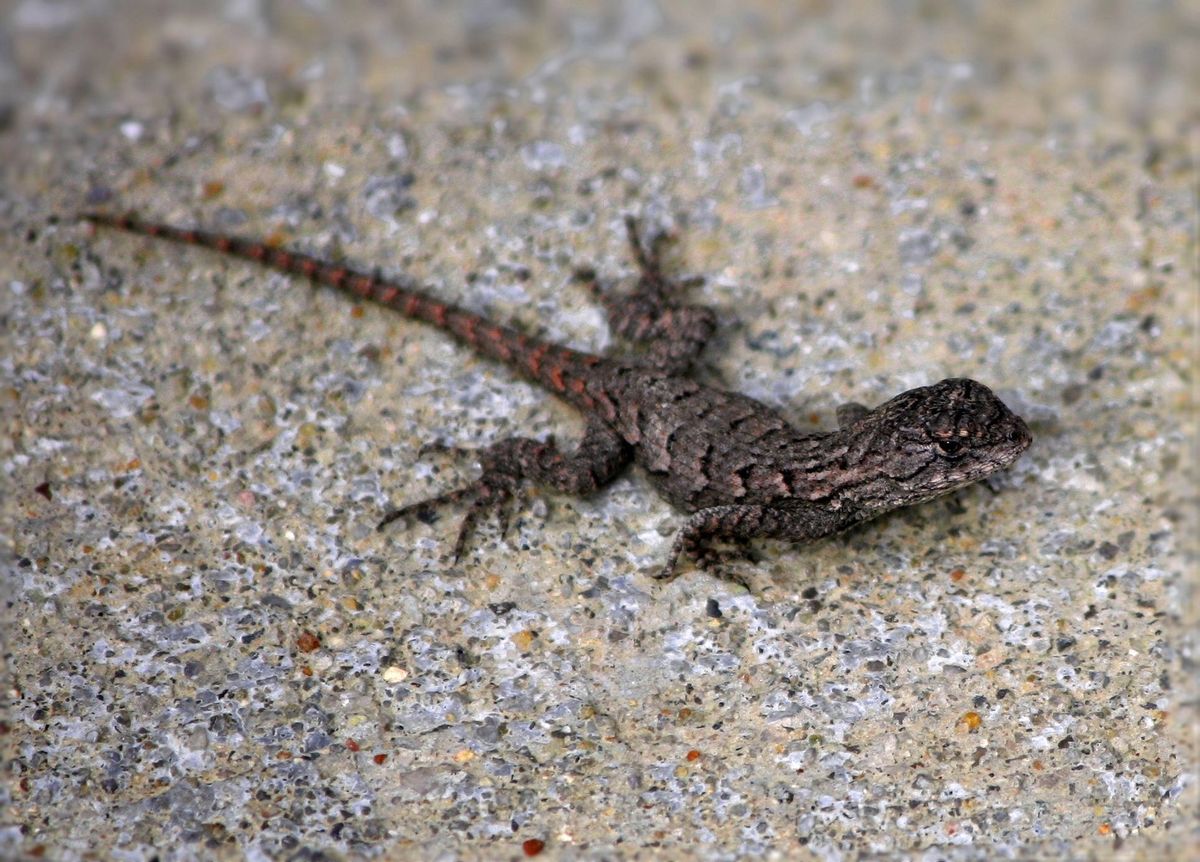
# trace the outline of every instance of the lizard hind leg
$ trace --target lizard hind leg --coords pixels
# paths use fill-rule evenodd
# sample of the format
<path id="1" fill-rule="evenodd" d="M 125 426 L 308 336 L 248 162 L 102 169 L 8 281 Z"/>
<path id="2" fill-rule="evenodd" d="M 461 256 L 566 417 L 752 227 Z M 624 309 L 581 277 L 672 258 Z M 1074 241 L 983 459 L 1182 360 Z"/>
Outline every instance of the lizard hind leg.
<path id="1" fill-rule="evenodd" d="M 711 308 L 681 303 L 681 293 L 701 282 L 703 278 L 673 279 L 664 274 L 661 251 L 671 236 L 659 231 L 648 239 L 642 237 L 637 221 L 628 215 L 625 222 L 632 254 L 639 270 L 638 282 L 632 292 L 618 293 L 601 290 L 595 272 L 588 270 L 579 271 L 578 277 L 586 282 L 605 309 L 610 327 L 616 335 L 647 347 L 646 360 L 652 367 L 672 373 L 681 373 L 686 371 L 716 329 L 716 317 Z"/>
<path id="2" fill-rule="evenodd" d="M 481 462 L 482 474 L 474 482 L 428 499 L 389 511 L 377 526 L 379 531 L 394 521 L 413 516 L 424 518 L 443 506 L 468 502 L 453 548 L 453 561 L 459 561 L 480 518 L 489 512 L 497 513 L 502 536 L 507 532 L 511 503 L 525 482 L 577 496 L 586 496 L 610 481 L 630 460 L 631 454 L 628 445 L 613 431 L 597 419 L 590 419 L 580 445 L 571 453 L 561 453 L 552 437 L 542 441 L 524 437 L 507 438 L 475 453 Z M 467 450 L 442 444 L 433 444 L 422 449 L 461 453 Z"/>

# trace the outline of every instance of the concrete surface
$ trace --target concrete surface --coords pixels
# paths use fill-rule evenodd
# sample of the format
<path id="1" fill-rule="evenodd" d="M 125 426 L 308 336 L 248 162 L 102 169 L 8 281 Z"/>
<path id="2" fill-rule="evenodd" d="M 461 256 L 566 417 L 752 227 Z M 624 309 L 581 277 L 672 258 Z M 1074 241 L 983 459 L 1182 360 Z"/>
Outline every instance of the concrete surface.
<path id="1" fill-rule="evenodd" d="M 17 859 L 520 859 L 543 843 L 543 858 L 1116 858 L 1195 858 L 1198 848 L 1194 612 L 1196 283 L 1197 8 L 1195 3 L 589 4 L 502 2 L 416 4 L 15 0 L 0 12 L 0 456 L 6 703 L 0 856 Z M 506 539 L 488 524 L 459 566 L 444 559 L 457 517 L 373 531 L 382 508 L 447 488 L 472 465 L 417 450 L 432 438 L 480 445 L 517 431 L 572 437 L 581 426 L 568 409 L 421 326 L 220 256 L 87 229 L 69 215 L 90 205 L 266 236 L 422 278 L 439 294 L 581 346 L 609 345 L 601 316 L 569 274 L 589 262 L 614 280 L 631 272 L 619 225 L 626 210 L 679 229 L 676 266 L 708 277 L 695 294 L 720 308 L 724 328 L 701 374 L 784 407 L 799 422 L 829 427 L 841 401 L 874 402 L 952 374 L 983 379 L 1029 420 L 1038 439 L 1016 468 L 992 482 L 807 548 L 762 543 L 757 563 L 738 564 L 751 589 L 695 571 L 664 587 L 649 580 L 680 520 L 634 471 L 589 501 L 530 495 Z"/>

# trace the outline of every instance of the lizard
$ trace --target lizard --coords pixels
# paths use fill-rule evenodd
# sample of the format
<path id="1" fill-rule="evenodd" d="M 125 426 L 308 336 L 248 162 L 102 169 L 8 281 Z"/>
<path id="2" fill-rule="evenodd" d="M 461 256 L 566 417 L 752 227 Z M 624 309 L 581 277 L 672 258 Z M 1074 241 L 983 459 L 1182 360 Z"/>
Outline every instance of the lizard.
<path id="1" fill-rule="evenodd" d="M 661 230 L 646 238 L 631 215 L 623 220 L 639 275 L 631 292 L 604 290 L 593 268 L 574 272 L 605 308 L 612 332 L 644 349 L 628 357 L 600 355 L 539 339 L 432 296 L 408 275 L 387 278 L 267 242 L 99 211 L 79 215 L 92 224 L 210 249 L 325 285 L 436 327 L 485 357 L 501 363 L 584 413 L 584 434 L 573 450 L 563 451 L 553 438 L 508 437 L 475 452 L 483 469 L 478 479 L 437 496 L 387 511 L 377 529 L 412 515 L 427 517 L 444 505 L 466 505 L 452 551 L 457 563 L 480 517 L 493 510 L 506 529 L 508 505 L 524 482 L 578 497 L 598 491 L 633 461 L 642 467 L 659 494 L 688 514 L 655 578 L 672 579 L 681 556 L 692 557 L 702 568 L 716 559 L 713 542 L 741 543 L 759 537 L 798 542 L 817 541 L 896 508 L 927 502 L 1009 467 L 1032 444 L 1030 429 L 986 385 L 968 378 L 953 378 L 905 391 L 873 409 L 852 402 L 837 408 L 838 430 L 823 433 L 796 429 L 775 409 L 755 399 L 698 382 L 688 371 L 717 326 L 713 309 L 683 301 L 682 292 L 698 280 L 670 278 L 663 268 L 662 249 L 669 235 Z"/>

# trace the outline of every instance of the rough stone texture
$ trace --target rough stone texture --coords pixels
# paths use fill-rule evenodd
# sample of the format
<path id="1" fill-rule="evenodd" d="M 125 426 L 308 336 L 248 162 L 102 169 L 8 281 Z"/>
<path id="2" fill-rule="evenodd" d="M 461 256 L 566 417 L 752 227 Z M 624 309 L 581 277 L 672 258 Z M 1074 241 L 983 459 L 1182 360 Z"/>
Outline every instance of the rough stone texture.
<path id="1" fill-rule="evenodd" d="M 0 11 L 0 522 L 6 680 L 0 856 L 7 858 L 521 858 L 540 839 L 546 858 L 612 858 L 647 848 L 714 859 L 769 852 L 792 858 L 1194 857 L 1198 850 L 1194 656 L 1195 482 L 1196 269 L 1197 7 L 1189 3 L 843 4 L 482 2 L 462 5 L 232 2 L 223 4 L 17 0 Z M 454 519 L 373 532 L 381 508 L 441 489 L 471 466 L 416 453 L 431 438 L 482 444 L 509 432 L 578 433 L 571 411 L 424 328 L 216 255 L 85 229 L 68 216 L 87 204 L 262 235 L 423 277 L 439 294 L 589 348 L 608 343 L 599 313 L 568 277 L 575 263 L 628 274 L 619 217 L 631 210 L 681 227 L 680 266 L 710 276 L 698 295 L 722 309 L 725 327 L 703 373 L 822 425 L 843 400 L 871 402 L 951 374 L 984 380 L 1031 422 L 1036 444 L 1004 478 L 805 549 L 769 544 L 745 571 L 753 592 L 696 572 L 662 587 L 649 580 L 680 520 L 634 473 L 588 502 L 531 499 L 505 540 L 490 527 L 458 568 L 442 559 Z"/>

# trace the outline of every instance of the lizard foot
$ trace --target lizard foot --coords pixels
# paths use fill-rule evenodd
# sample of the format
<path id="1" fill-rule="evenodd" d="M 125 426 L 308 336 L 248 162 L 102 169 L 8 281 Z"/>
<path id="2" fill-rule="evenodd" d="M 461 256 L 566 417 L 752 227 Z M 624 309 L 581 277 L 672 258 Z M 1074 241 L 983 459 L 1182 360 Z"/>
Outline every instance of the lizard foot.
<path id="1" fill-rule="evenodd" d="M 387 525 L 410 516 L 425 518 L 429 516 L 437 509 L 469 500 L 469 504 L 458 531 L 452 554 L 455 563 L 459 561 L 480 517 L 490 511 L 497 513 L 501 535 L 506 536 L 511 517 L 511 503 L 520 485 L 520 477 L 498 471 L 487 472 L 473 483 L 415 503 L 388 511 L 376 527 L 381 532 Z"/>
<path id="2" fill-rule="evenodd" d="M 453 561 L 459 561 L 480 517 L 490 512 L 496 512 L 502 537 L 507 534 L 514 500 L 526 482 L 574 493 L 590 493 L 604 479 L 623 464 L 625 453 L 622 442 L 604 427 L 597 426 L 581 445 L 578 462 L 566 458 L 558 449 L 553 436 L 543 441 L 520 437 L 507 438 L 485 448 L 476 449 L 435 442 L 422 447 L 421 454 L 439 453 L 476 458 L 482 466 L 482 475 L 474 482 L 422 501 L 389 511 L 377 526 L 378 531 L 397 520 L 411 516 L 426 520 L 437 508 L 469 501 L 453 549 Z"/>
<path id="3" fill-rule="evenodd" d="M 437 509 L 469 501 L 453 547 L 453 561 L 459 561 L 480 517 L 491 511 L 496 513 L 502 537 L 506 535 L 511 519 L 511 504 L 521 486 L 524 474 L 519 456 L 526 443 L 514 437 L 483 449 L 467 448 L 436 441 L 421 446 L 420 455 L 437 453 L 460 457 L 471 456 L 479 459 L 483 468 L 483 474 L 474 482 L 421 501 L 388 511 L 377 526 L 377 530 L 382 530 L 391 523 L 412 516 L 422 519 L 429 518 Z"/>
<path id="4" fill-rule="evenodd" d="M 526 483 L 577 496 L 590 494 L 609 481 L 630 459 L 629 447 L 619 435 L 593 416 L 588 422 L 583 439 L 572 453 L 561 453 L 553 437 L 542 440 L 520 437 L 505 438 L 483 449 L 466 449 L 442 443 L 435 443 L 423 448 L 423 452 L 439 452 L 473 456 L 481 463 L 482 475 L 474 482 L 423 501 L 388 512 L 377 527 L 382 529 L 392 522 L 411 515 L 423 518 L 444 505 L 470 501 L 454 545 L 454 559 L 458 562 L 479 518 L 489 512 L 497 512 L 502 536 L 506 534 L 514 500 Z"/>
<path id="5" fill-rule="evenodd" d="M 707 307 L 685 304 L 683 297 L 687 290 L 703 282 L 703 277 L 683 278 L 671 277 L 664 271 L 663 248 L 674 236 L 659 230 L 647 237 L 642 236 L 636 220 L 631 215 L 625 219 L 628 239 L 639 274 L 634 288 L 627 292 L 611 292 L 602 288 L 595 270 L 584 267 L 576 270 L 575 279 L 587 285 L 595 298 L 605 309 L 611 329 L 616 335 L 642 345 L 645 353 L 641 360 L 660 370 L 681 373 L 688 368 L 716 328 L 716 314 Z"/>
<path id="6" fill-rule="evenodd" d="M 715 568 L 727 560 L 746 557 L 750 552 L 745 542 L 757 536 L 771 534 L 774 514 L 762 506 L 738 504 L 710 507 L 694 512 L 675 537 L 664 566 L 655 577 L 661 581 L 675 578 L 675 567 L 681 556 L 692 557 L 701 569 Z M 733 547 L 728 551 L 722 552 L 712 547 L 713 541 L 731 543 Z M 737 575 L 722 571 L 721 576 L 744 584 Z"/>
<path id="7" fill-rule="evenodd" d="M 758 562 L 758 556 L 749 546 L 738 542 L 727 548 L 716 548 L 699 541 L 686 541 L 677 548 L 672 548 L 667 561 L 653 577 L 663 582 L 673 580 L 681 574 L 676 569 L 682 556 L 691 559 L 698 570 L 711 573 L 720 578 L 733 581 L 749 589 L 749 585 L 736 571 L 729 568 L 729 564 L 748 560 Z"/>

